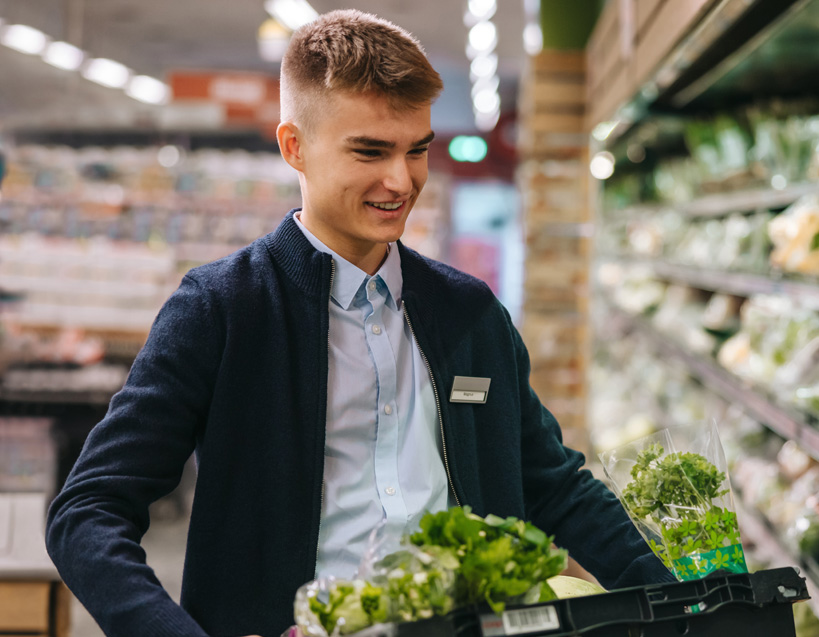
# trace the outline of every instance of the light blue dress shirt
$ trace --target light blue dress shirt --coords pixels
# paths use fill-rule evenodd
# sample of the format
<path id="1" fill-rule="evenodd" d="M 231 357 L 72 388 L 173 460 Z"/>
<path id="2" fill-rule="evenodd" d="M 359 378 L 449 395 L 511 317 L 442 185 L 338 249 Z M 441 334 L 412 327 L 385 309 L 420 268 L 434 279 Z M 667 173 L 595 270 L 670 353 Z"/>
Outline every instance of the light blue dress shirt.
<path id="1" fill-rule="evenodd" d="M 371 276 L 333 252 L 304 227 L 296 215 L 297 224 L 316 250 L 331 254 L 336 264 L 329 310 L 330 334 L 323 504 L 316 576 L 352 577 L 356 573 L 372 530 L 384 524 L 377 535 L 387 540 L 381 551 L 393 550 L 401 533 L 415 531 L 424 512 L 444 510 L 450 503 L 437 409 L 429 374 L 404 317 L 401 298 L 402 278 L 399 250 L 392 248 L 377 273 Z"/>

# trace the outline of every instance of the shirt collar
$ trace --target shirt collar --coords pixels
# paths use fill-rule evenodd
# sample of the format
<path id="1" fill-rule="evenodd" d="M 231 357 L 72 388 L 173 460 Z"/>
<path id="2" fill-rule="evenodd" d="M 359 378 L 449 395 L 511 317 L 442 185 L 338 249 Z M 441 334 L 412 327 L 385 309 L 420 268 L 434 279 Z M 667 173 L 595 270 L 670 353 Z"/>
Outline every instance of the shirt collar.
<path id="1" fill-rule="evenodd" d="M 296 213 L 294 218 L 300 230 L 317 251 L 330 254 L 336 264 L 336 270 L 331 291 L 331 297 L 345 310 L 349 309 L 358 291 L 369 278 L 368 274 L 339 255 L 316 237 L 305 227 Z M 387 302 L 397 310 L 399 306 L 402 283 L 402 277 L 399 252 L 394 245 L 390 244 L 387 257 L 373 278 L 381 278 L 386 285 L 389 292 Z"/>

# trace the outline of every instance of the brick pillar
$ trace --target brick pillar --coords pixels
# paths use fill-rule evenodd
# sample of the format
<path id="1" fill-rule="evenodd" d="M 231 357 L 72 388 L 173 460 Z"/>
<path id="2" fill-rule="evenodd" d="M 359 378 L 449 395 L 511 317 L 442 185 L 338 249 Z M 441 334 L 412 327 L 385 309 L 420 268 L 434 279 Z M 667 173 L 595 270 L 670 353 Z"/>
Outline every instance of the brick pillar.
<path id="1" fill-rule="evenodd" d="M 564 430 L 566 444 L 587 453 L 586 399 L 589 328 L 588 323 L 588 287 L 591 245 L 591 224 L 588 161 L 588 137 L 584 131 L 585 111 L 585 53 L 581 51 L 546 51 L 529 59 L 521 84 L 518 145 L 521 161 L 517 176 L 518 185 L 522 194 L 526 249 L 522 334 L 532 358 L 531 384 L 544 404 L 554 413 Z"/>

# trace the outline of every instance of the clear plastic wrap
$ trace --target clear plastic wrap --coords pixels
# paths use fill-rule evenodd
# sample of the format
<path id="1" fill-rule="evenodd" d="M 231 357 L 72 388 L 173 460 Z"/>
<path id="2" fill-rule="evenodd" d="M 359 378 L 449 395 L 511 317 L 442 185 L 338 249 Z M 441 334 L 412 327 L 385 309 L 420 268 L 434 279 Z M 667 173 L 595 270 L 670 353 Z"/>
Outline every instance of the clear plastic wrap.
<path id="1" fill-rule="evenodd" d="M 680 581 L 697 579 L 719 569 L 737 573 L 747 572 L 725 459 L 715 424 L 669 428 L 601 454 L 600 459 L 616 493 L 637 528 L 657 555 Z"/>

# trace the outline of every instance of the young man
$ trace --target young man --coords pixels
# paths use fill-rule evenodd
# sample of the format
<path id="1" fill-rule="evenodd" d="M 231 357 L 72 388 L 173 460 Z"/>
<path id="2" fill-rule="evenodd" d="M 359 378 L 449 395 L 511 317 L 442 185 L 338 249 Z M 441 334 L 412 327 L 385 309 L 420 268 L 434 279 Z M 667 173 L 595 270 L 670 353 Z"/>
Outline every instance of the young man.
<path id="1" fill-rule="evenodd" d="M 382 522 L 393 536 L 412 529 L 423 512 L 466 503 L 478 513 L 527 518 L 548 532 L 608 588 L 668 578 L 611 493 L 581 468 L 583 456 L 562 446 L 559 426 L 528 386 L 528 355 L 506 312 L 484 283 L 408 250 L 397 240 L 427 177 L 427 148 L 433 137 L 429 107 L 443 86 L 415 40 L 396 26 L 356 11 L 327 14 L 295 34 L 282 67 L 282 121 L 277 134 L 283 158 L 299 172 L 304 207 L 290 213 L 275 231 L 223 260 L 192 270 L 163 307 L 122 391 L 113 398 L 107 416 L 91 433 L 79 460 L 48 514 L 48 548 L 66 582 L 109 635 L 279 635 L 291 622 L 295 589 L 318 574 L 353 575 L 371 529 Z M 148 505 L 175 487 L 187 457 L 196 450 L 198 474 L 187 547 L 181 608 L 171 600 L 146 564 L 139 542 L 148 526 Z M 455 376 L 492 379 L 485 403 L 452 402 Z"/>

